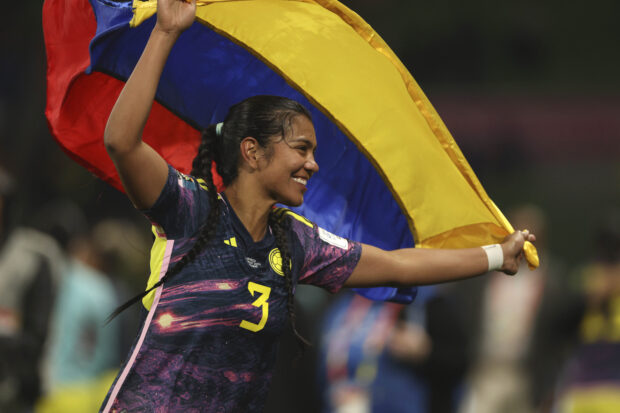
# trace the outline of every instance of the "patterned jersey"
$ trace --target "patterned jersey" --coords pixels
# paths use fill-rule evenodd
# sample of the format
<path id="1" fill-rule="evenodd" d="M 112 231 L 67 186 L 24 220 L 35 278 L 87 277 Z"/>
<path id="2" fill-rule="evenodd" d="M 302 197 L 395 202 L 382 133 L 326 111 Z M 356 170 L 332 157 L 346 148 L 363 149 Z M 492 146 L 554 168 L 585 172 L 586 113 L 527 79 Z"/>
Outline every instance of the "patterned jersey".
<path id="1" fill-rule="evenodd" d="M 149 309 L 130 354 L 103 403 L 102 412 L 261 412 L 266 398 L 275 361 L 278 338 L 288 323 L 286 282 L 282 270 L 282 260 L 270 229 L 263 240 L 255 243 L 222 194 L 218 200 L 223 205 L 215 237 L 195 259 L 143 301 Z M 209 211 L 209 202 L 204 182 L 182 174 L 170 167 L 168 180 L 158 200 L 145 214 L 154 224 L 156 239 L 152 253 L 150 286 L 154 283 L 190 249 Z M 361 253 L 361 244 L 328 233 L 302 217 L 284 208 L 276 210 L 281 219 L 287 220 L 289 245 L 294 286 L 299 282 L 313 284 L 334 292 L 340 289 L 357 264 Z"/>

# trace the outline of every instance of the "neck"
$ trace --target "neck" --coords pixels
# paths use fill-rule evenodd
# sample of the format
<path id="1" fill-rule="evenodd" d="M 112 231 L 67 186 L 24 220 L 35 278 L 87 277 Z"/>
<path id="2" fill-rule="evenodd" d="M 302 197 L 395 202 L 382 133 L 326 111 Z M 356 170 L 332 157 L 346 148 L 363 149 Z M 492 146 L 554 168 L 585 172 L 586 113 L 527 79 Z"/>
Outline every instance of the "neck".
<path id="1" fill-rule="evenodd" d="M 274 204 L 274 201 L 263 199 L 255 194 L 255 186 L 247 185 L 243 185 L 243 182 L 236 181 L 226 188 L 224 192 L 231 206 L 243 224 L 254 241 L 259 241 L 264 237 L 267 230 L 269 214 Z"/>

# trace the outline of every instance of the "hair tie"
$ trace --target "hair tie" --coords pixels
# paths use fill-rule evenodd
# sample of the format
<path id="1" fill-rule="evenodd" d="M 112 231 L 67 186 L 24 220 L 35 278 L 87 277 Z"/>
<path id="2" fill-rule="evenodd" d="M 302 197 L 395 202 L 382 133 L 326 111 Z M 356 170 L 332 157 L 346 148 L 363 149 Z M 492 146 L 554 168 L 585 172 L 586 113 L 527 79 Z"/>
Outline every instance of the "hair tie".
<path id="1" fill-rule="evenodd" d="M 221 123 L 217 123 L 215 128 L 216 134 L 216 135 L 220 137 L 222 136 L 222 132 L 223 122 L 219 122 Z"/>

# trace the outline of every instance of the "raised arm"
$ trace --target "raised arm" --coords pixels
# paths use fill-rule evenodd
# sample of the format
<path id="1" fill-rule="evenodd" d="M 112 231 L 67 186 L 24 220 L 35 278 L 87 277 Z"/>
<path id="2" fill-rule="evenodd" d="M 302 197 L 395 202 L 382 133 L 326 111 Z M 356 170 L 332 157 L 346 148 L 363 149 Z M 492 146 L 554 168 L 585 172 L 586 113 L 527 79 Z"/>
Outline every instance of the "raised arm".
<path id="1" fill-rule="evenodd" d="M 360 260 L 354 271 L 345 284 L 348 287 L 368 287 L 385 285 L 398 286 L 412 286 L 434 284 L 468 278 L 486 273 L 489 269 L 489 257 L 483 248 L 451 249 L 429 249 L 415 248 L 386 251 L 364 244 Z M 503 262 L 499 270 L 511 275 L 516 273 L 523 255 L 523 246 L 525 241 L 535 241 L 535 236 L 527 231 L 518 231 L 506 237 L 500 246 Z"/>
<path id="2" fill-rule="evenodd" d="M 142 209 L 151 207 L 157 199 L 166 182 L 168 170 L 165 160 L 151 147 L 142 141 L 142 133 L 151 108 L 164 65 L 175 42 L 181 33 L 194 22 L 196 8 L 195 1 L 173 0 L 158 0 L 157 22 L 150 36 L 146 46 L 137 64 L 114 105 L 105 129 L 104 142 L 109 155 L 114 163 L 128 196 L 136 208 Z"/>

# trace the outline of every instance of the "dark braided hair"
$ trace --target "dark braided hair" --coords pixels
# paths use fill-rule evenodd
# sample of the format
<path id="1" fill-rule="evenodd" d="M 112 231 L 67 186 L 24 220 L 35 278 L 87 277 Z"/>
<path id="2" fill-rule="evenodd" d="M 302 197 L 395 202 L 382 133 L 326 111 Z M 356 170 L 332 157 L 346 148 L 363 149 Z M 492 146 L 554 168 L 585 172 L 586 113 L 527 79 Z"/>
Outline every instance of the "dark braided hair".
<path id="1" fill-rule="evenodd" d="M 229 185 L 238 177 L 240 143 L 245 137 L 252 136 L 262 148 L 268 148 L 274 137 L 279 136 L 284 139 L 291 127 L 292 118 L 301 115 L 311 120 L 311 115 L 305 107 L 293 100 L 276 96 L 261 95 L 249 98 L 231 107 L 218 134 L 215 125 L 211 125 L 203 131 L 200 145 L 196 156 L 193 161 L 191 175 L 204 179 L 208 191 L 210 210 L 206 220 L 200 229 L 196 240 L 189 251 L 155 284 L 116 309 L 108 318 L 107 322 L 177 274 L 200 253 L 215 234 L 221 209 L 212 173 L 213 161 L 225 187 Z M 282 260 L 282 268 L 286 281 L 288 298 L 287 307 L 293 332 L 302 346 L 310 344 L 297 332 L 291 266 L 291 256 L 288 246 L 288 232 L 287 221 L 281 217 L 277 219 L 275 209 L 269 213 L 269 225 L 273 232 Z"/>
<path id="2" fill-rule="evenodd" d="M 296 324 L 296 317 L 291 266 L 291 255 L 288 246 L 288 221 L 282 217 L 278 217 L 274 208 L 269 215 L 269 225 L 272 229 L 276 241 L 276 245 L 281 254 L 282 269 L 285 278 L 287 290 L 287 308 L 289 315 L 292 330 L 302 348 L 311 344 L 297 331 Z"/>

